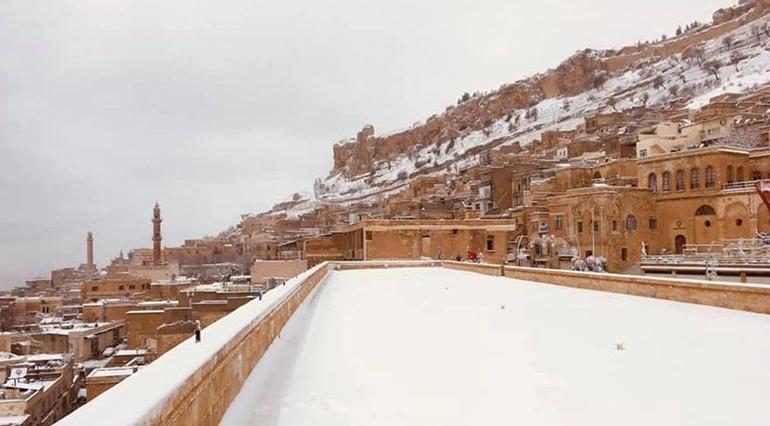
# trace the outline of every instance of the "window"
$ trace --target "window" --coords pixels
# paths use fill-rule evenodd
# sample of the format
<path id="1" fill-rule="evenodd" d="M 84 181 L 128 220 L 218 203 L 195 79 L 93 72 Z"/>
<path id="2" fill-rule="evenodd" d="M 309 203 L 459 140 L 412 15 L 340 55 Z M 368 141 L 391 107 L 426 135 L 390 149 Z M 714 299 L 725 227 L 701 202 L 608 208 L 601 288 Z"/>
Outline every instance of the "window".
<path id="1" fill-rule="evenodd" d="M 124 286 L 122 285 L 121 285 L 117 288 L 122 291 L 123 289 L 124 291 Z"/>
<path id="2" fill-rule="evenodd" d="M 752 174 L 752 180 L 760 180 L 762 179 L 761 174 L 762 173 L 758 171 L 754 171 Z"/>
<path id="3" fill-rule="evenodd" d="M 634 215 L 629 215 L 626 220 L 626 229 L 629 231 L 635 231 L 637 228 L 637 221 Z"/>
<path id="4" fill-rule="evenodd" d="M 690 188 L 693 189 L 698 189 L 700 186 L 700 173 L 698 168 L 693 168 L 692 170 L 691 168 L 690 184 Z"/>
<path id="5" fill-rule="evenodd" d="M 648 152 L 647 149 L 640 149 L 639 153 L 639 157 L 642 158 L 646 158 L 648 156 Z"/>
<path id="6" fill-rule="evenodd" d="M 458 229 L 453 229 L 452 232 L 453 235 L 457 235 L 458 233 Z"/>
<path id="7" fill-rule="evenodd" d="M 736 182 L 743 182 L 744 180 L 744 168 L 741 166 L 740 165 L 737 169 L 736 174 Z"/>
<path id="8" fill-rule="evenodd" d="M 706 169 L 705 176 L 705 187 L 707 188 L 711 188 L 715 187 L 716 179 L 715 171 L 713 167 L 709 165 Z"/>
<path id="9" fill-rule="evenodd" d="M 366 231 L 365 233 L 365 237 L 366 241 L 372 241 L 373 238 L 372 231 Z"/>
<path id="10" fill-rule="evenodd" d="M 727 166 L 727 182 L 728 184 L 733 182 L 734 180 L 734 171 L 732 166 L 730 165 L 731 166 Z"/>
<path id="11" fill-rule="evenodd" d="M 701 205 L 696 211 L 695 215 L 697 216 L 701 216 L 716 215 L 715 209 L 712 207 L 708 205 Z"/>
<path id="12" fill-rule="evenodd" d="M 577 224 L 577 233 L 582 233 L 583 231 L 583 223 L 582 221 L 578 221 Z"/>
<path id="13" fill-rule="evenodd" d="M 98 287 L 96 286 L 92 286 L 91 289 L 91 291 L 98 291 Z"/>
<path id="14" fill-rule="evenodd" d="M 618 224 L 617 220 L 612 220 L 612 230 L 613 232 L 617 232 L 618 230 Z"/>
<path id="15" fill-rule="evenodd" d="M 490 251 L 494 251 L 494 236 L 492 235 L 488 235 L 486 241 L 486 250 L 492 252 Z"/>
<path id="16" fill-rule="evenodd" d="M 649 229 L 653 230 L 657 229 L 657 219 L 655 218 L 649 218 L 649 220 L 648 225 Z"/>
<path id="17" fill-rule="evenodd" d="M 738 218 L 735 222 L 736 226 L 741 227 L 743 223 L 742 219 Z"/>
<path id="18" fill-rule="evenodd" d="M 135 285 L 129 285 L 129 289 L 135 289 Z"/>
<path id="19" fill-rule="evenodd" d="M 676 173 L 676 190 L 679 191 L 684 191 L 685 187 L 684 171 L 682 170 L 677 170 Z"/>
<path id="20" fill-rule="evenodd" d="M 654 192 L 658 191 L 657 190 L 657 176 L 655 173 L 651 173 L 648 177 L 648 188 Z"/>
<path id="21" fill-rule="evenodd" d="M 593 224 L 593 232 L 595 233 L 599 233 L 600 231 L 600 222 L 598 221 L 594 221 Z"/>
<path id="22" fill-rule="evenodd" d="M 561 230 L 563 226 L 563 216 L 559 215 L 558 215 L 554 217 L 554 228 L 557 230 Z"/>
<path id="23" fill-rule="evenodd" d="M 670 180 L 671 180 L 670 176 L 670 172 L 667 171 L 663 173 L 662 178 L 662 191 L 670 191 L 671 189 Z"/>
<path id="24" fill-rule="evenodd" d="M 626 261 L 628 260 L 628 252 L 627 248 L 623 247 L 625 248 L 621 248 L 621 260 L 625 262 Z"/>

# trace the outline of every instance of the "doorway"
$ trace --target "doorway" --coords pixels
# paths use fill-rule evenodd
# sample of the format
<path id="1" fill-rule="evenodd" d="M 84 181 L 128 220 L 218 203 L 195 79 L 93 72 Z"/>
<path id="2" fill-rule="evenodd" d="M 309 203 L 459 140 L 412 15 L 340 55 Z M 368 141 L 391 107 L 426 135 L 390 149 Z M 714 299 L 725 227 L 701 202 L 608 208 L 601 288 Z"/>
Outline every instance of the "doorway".
<path id="1" fill-rule="evenodd" d="M 682 235 L 677 235 L 675 238 L 675 250 L 676 254 L 683 254 L 684 252 L 684 247 L 686 244 L 686 237 Z"/>

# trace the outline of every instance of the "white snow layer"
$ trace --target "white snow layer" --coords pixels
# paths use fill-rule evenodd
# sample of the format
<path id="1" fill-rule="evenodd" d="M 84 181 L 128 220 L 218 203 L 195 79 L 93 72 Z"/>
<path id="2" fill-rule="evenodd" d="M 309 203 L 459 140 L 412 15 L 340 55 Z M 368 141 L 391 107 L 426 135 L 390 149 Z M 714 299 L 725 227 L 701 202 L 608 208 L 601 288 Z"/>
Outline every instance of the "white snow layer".
<path id="1" fill-rule="evenodd" d="M 574 289 L 444 269 L 408 268 L 333 272 L 297 311 L 247 380 L 221 423 L 225 425 L 476 425 L 480 424 L 575 425 L 766 425 L 765 398 L 770 392 L 770 369 L 765 367 L 770 353 L 770 316 L 624 295 Z"/>

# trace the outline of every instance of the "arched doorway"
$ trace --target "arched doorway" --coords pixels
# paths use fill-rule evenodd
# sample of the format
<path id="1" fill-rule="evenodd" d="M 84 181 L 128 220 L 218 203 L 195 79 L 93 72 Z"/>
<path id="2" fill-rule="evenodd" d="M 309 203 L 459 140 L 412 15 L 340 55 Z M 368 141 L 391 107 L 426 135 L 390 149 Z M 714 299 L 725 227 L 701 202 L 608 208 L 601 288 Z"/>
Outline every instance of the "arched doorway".
<path id="1" fill-rule="evenodd" d="M 686 237 L 683 235 L 677 235 L 675 238 L 675 253 L 678 254 L 683 254 L 684 250 L 684 247 L 686 243 Z"/>

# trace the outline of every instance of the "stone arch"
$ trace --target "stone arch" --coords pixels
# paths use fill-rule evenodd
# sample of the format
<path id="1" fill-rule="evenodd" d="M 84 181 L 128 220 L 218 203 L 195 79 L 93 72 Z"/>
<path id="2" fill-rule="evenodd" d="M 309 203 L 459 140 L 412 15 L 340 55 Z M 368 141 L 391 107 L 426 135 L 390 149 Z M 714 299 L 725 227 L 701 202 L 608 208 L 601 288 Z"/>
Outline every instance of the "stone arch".
<path id="1" fill-rule="evenodd" d="M 716 211 L 715 210 L 712 206 L 705 204 L 703 205 L 702 205 L 696 210 L 695 215 L 698 216 L 707 216 L 716 215 Z"/>
<path id="2" fill-rule="evenodd" d="M 657 174 L 653 172 L 648 175 L 648 187 L 651 191 L 656 192 L 657 192 Z"/>

